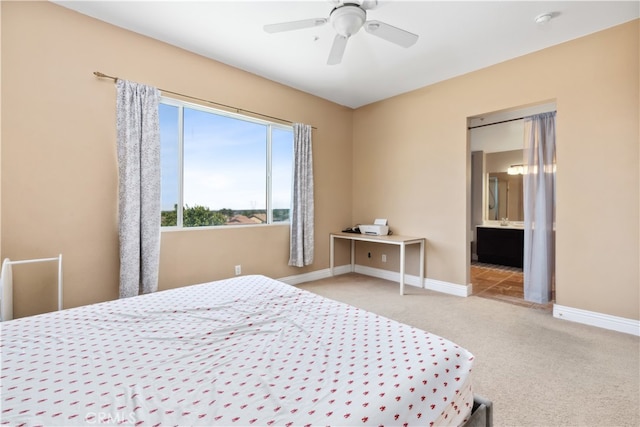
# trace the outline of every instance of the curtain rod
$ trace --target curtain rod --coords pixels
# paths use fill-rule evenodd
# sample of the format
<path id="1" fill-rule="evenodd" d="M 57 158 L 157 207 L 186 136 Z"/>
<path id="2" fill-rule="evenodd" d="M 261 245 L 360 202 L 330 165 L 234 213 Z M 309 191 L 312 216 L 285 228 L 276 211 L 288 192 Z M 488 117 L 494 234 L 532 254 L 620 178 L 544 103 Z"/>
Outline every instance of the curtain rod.
<path id="1" fill-rule="evenodd" d="M 522 117 L 511 119 L 505 120 L 491 123 L 468 127 L 469 130 L 472 129 L 483 127 L 500 124 L 524 119 L 529 116 L 524 116 L 526 117 Z"/>
<path id="2" fill-rule="evenodd" d="M 533 115 L 526 116 L 510 119 L 505 120 L 491 123 L 468 127 L 469 130 L 472 129 L 483 127 L 500 124 L 515 121 L 526 119 L 527 117 L 531 117 L 537 114 L 533 114 Z M 554 111 L 555 113 L 555 110 L 551 110 Z"/>
<path id="3" fill-rule="evenodd" d="M 292 124 L 294 123 L 292 121 L 260 113 L 231 106 L 213 101 L 184 94 L 163 89 L 158 88 L 161 92 L 178 96 L 199 101 L 204 102 L 229 109 L 234 111 L 237 113 L 247 113 L 265 118 L 287 123 Z M 119 79 L 119 77 L 110 76 L 98 71 L 92 73 L 99 78 L 106 78 L 114 80 L 116 83 Z M 317 129 L 316 127 L 312 126 L 312 129 Z"/>

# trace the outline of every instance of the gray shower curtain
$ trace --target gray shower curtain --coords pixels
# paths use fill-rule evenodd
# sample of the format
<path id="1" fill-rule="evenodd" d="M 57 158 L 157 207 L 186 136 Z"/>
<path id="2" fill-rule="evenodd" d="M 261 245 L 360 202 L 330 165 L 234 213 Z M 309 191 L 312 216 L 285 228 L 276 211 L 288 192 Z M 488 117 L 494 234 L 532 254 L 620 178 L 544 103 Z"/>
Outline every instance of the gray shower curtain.
<path id="1" fill-rule="evenodd" d="M 314 190 L 312 144 L 312 126 L 296 123 L 292 126 L 294 130 L 294 161 L 292 207 L 290 223 L 290 254 L 289 265 L 299 267 L 312 264 L 314 255 Z"/>
<path id="2" fill-rule="evenodd" d="M 555 112 L 549 112 L 525 118 L 524 183 L 524 220 L 525 224 L 524 237 L 524 288 L 525 300 L 540 303 L 548 303 L 552 298 L 552 285 L 555 273 L 555 178 L 556 170 Z"/>
<path id="3" fill-rule="evenodd" d="M 157 88 L 117 79 L 117 142 L 119 185 L 119 235 L 120 257 L 120 278 L 119 297 L 123 298 L 156 291 L 158 283 L 160 240 L 160 138 L 158 109 L 160 94 Z"/>

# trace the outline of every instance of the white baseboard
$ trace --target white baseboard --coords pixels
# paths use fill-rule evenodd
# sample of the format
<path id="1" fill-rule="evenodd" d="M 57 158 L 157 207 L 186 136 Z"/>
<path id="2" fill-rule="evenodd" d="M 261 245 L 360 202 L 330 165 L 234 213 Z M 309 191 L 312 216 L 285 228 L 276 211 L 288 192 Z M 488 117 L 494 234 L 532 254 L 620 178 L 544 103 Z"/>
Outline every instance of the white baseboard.
<path id="1" fill-rule="evenodd" d="M 470 288 L 466 286 L 438 280 L 426 278 L 424 281 L 424 288 L 427 289 L 452 295 L 466 297 L 470 294 Z M 399 282 L 400 278 L 399 272 L 356 265 L 355 268 L 355 272 L 392 281 Z M 423 287 L 418 276 L 406 274 L 405 277 L 405 285 L 408 285 L 418 287 Z"/>
<path id="2" fill-rule="evenodd" d="M 470 287 L 428 278 L 424 280 L 424 288 L 452 295 L 466 297 L 471 294 Z M 330 269 L 324 269 L 308 273 L 280 278 L 277 280 L 293 285 L 315 280 L 331 277 Z M 397 272 L 358 265 L 355 265 L 355 272 L 361 274 L 379 278 L 399 283 L 400 274 Z M 414 275 L 405 275 L 405 285 L 418 287 L 422 287 L 419 277 Z M 350 264 L 334 267 L 334 274 L 339 275 L 351 272 Z"/>
<path id="3" fill-rule="evenodd" d="M 452 283 L 433 279 L 426 278 L 425 281 L 425 288 L 431 290 L 462 297 L 467 297 L 472 294 L 472 289 L 471 285 L 467 286 Z"/>
<path id="4" fill-rule="evenodd" d="M 278 280 L 291 285 L 295 285 L 303 283 L 322 279 L 327 278 L 332 276 L 329 268 L 306 273 L 276 279 Z M 345 274 L 350 272 L 350 265 L 346 265 L 342 266 L 334 267 L 334 274 L 336 275 Z"/>
<path id="5" fill-rule="evenodd" d="M 554 304 L 553 309 L 553 316 L 557 318 L 616 331 L 633 335 L 640 336 L 640 321 L 580 309 Z"/>
<path id="6" fill-rule="evenodd" d="M 388 270 L 380 269 L 359 265 L 355 264 L 355 272 L 361 274 L 378 278 L 391 281 L 399 282 L 399 273 Z M 419 279 L 417 276 L 405 275 L 405 285 L 420 287 Z"/>

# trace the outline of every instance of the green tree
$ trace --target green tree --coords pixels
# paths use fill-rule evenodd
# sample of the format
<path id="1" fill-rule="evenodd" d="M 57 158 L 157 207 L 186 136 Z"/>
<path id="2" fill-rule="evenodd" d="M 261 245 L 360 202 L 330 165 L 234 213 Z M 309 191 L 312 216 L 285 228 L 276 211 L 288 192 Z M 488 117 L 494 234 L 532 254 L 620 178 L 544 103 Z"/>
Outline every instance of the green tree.
<path id="1" fill-rule="evenodd" d="M 211 211 L 208 207 L 197 205 L 190 207 L 186 205 L 183 211 L 183 227 L 193 227 L 206 226 L 221 225 L 226 222 L 226 217 L 222 214 L 215 211 Z"/>
<path id="2" fill-rule="evenodd" d="M 168 211 L 162 211 L 161 214 L 161 226 L 177 226 L 177 205 L 178 204 L 174 205 L 174 210 Z"/>

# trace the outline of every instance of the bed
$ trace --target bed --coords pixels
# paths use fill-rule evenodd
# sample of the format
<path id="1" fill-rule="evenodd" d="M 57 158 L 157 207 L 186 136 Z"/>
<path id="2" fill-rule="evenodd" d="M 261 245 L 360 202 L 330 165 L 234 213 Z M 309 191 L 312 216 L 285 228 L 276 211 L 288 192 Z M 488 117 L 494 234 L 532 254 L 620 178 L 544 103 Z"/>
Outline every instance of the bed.
<path id="1" fill-rule="evenodd" d="M 92 425 L 162 426 L 166 425 L 285 426 L 328 425 L 336 426 L 401 425 L 486 425 L 490 419 L 491 404 L 474 398 L 471 380 L 473 354 L 443 338 L 351 306 L 331 300 L 264 276 L 252 275 L 191 286 L 2 322 L 1 424 L 15 426 Z"/>

